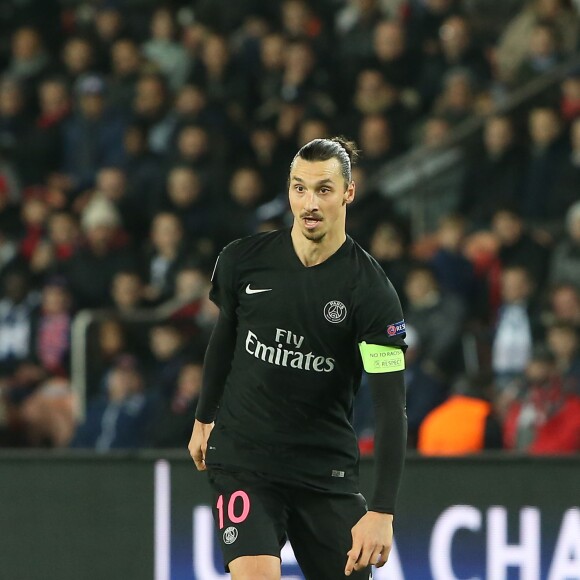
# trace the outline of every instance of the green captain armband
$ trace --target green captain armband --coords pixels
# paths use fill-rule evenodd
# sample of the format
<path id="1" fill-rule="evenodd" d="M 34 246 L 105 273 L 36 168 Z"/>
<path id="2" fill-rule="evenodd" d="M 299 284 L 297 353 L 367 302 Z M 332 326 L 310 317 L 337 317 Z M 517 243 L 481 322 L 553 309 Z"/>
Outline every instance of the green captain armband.
<path id="1" fill-rule="evenodd" d="M 368 344 L 364 341 L 359 344 L 364 370 L 368 373 L 385 373 L 403 370 L 405 369 L 405 362 L 404 353 L 402 349 L 398 347 L 372 344 Z"/>

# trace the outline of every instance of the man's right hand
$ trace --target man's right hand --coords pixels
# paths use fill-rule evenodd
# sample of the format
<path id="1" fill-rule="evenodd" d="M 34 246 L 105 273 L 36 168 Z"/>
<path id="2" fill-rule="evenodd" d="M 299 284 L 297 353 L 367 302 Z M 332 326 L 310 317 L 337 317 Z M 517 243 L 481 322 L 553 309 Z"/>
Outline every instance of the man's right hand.
<path id="1" fill-rule="evenodd" d="M 195 420 L 191 437 L 188 447 L 191 456 L 198 470 L 203 471 L 207 469 L 205 462 L 208 438 L 214 426 L 214 422 L 207 424 Z"/>

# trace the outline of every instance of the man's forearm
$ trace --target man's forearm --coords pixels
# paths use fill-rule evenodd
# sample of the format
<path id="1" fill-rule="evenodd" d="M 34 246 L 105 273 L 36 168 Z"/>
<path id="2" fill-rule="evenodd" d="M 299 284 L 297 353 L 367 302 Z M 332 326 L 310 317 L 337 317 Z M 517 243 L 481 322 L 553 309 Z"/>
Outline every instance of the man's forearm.
<path id="1" fill-rule="evenodd" d="M 203 423 L 210 423 L 214 421 L 223 393 L 226 379 L 230 371 L 236 343 L 236 323 L 220 313 L 218 320 L 209 341 L 205 356 L 201 391 L 196 411 L 196 419 Z"/>
<path id="2" fill-rule="evenodd" d="M 374 447 L 375 461 L 374 492 L 368 508 L 372 511 L 394 514 L 398 491 L 403 472 L 407 435 L 407 421 L 405 407 L 405 395 L 404 372 L 398 371 L 393 373 L 369 374 L 369 384 L 371 389 L 375 413 L 375 430 Z"/>

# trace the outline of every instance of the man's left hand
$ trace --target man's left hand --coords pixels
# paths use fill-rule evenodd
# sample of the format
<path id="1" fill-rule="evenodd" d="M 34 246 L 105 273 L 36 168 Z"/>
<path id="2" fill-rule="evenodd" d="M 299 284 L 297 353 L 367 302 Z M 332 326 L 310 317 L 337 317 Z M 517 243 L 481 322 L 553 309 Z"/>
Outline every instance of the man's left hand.
<path id="1" fill-rule="evenodd" d="M 345 575 L 349 576 L 354 571 L 362 570 L 370 565 L 381 567 L 386 563 L 393 543 L 393 515 L 370 511 L 361 518 L 351 531 L 353 541 L 351 550 L 347 553 L 348 557 L 345 569 Z"/>

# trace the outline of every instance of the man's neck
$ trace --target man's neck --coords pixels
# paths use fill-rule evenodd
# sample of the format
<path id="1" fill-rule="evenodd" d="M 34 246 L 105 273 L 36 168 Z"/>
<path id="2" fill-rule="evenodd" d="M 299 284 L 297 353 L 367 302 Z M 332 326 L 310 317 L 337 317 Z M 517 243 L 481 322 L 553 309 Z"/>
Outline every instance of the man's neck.
<path id="1" fill-rule="evenodd" d="M 298 257 L 305 267 L 310 267 L 315 266 L 325 261 L 333 255 L 342 245 L 346 239 L 346 233 L 342 231 L 335 234 L 331 232 L 327 233 L 323 239 L 319 241 L 313 241 L 306 238 L 298 228 L 294 226 L 291 231 L 291 236 L 294 249 Z"/>

